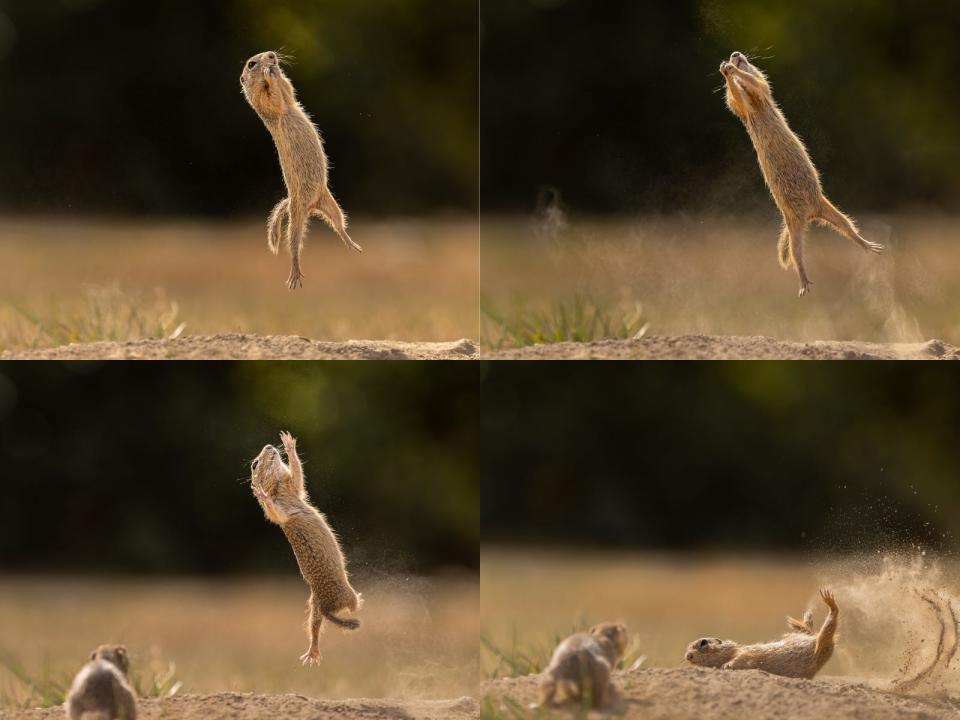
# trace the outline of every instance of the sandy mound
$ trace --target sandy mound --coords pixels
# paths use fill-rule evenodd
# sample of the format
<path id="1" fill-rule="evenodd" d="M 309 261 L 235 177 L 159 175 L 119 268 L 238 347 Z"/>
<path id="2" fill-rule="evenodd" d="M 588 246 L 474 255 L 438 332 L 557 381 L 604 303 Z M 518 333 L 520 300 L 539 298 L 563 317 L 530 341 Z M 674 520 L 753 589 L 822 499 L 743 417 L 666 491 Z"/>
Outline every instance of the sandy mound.
<path id="1" fill-rule="evenodd" d="M 265 336 L 233 334 L 211 336 L 191 335 L 171 340 L 156 339 L 124 342 L 100 342 L 85 344 L 72 344 L 64 347 L 14 352 L 7 351 L 0 354 L 0 359 L 85 360 L 127 360 L 132 359 L 155 360 L 178 359 L 201 360 L 278 360 L 282 359 L 327 360 L 339 359 L 346 360 L 465 360 L 477 358 L 477 348 L 472 341 L 464 339 L 453 342 L 346 341 L 334 342 L 316 341 L 297 336 Z"/>
<path id="2" fill-rule="evenodd" d="M 402 720 L 471 720 L 478 715 L 478 704 L 474 699 L 466 697 L 455 700 L 392 700 L 370 699 L 328 700 L 311 699 L 300 695 L 265 695 L 230 693 L 221 693 L 212 695 L 185 695 L 166 700 L 144 700 L 139 703 L 138 717 L 142 720 L 152 720 L 162 718 L 176 718 L 184 720 L 215 720 L 296 719 L 323 720 L 338 718 L 352 718 Z M 0 711 L 0 720 L 61 720 L 64 716 L 61 706 L 39 710 Z"/>
<path id="3" fill-rule="evenodd" d="M 485 359 L 570 360 L 597 359 L 626 360 L 727 360 L 746 359 L 769 360 L 911 360 L 960 359 L 960 349 L 936 340 L 920 343 L 877 343 L 846 341 L 789 342 L 758 336 L 751 337 L 691 335 L 674 337 L 651 336 L 640 340 L 611 340 L 582 343 L 569 342 L 487 352 L 482 353 Z"/>
<path id="4" fill-rule="evenodd" d="M 620 695 L 617 717 L 625 719 L 681 719 L 739 720 L 743 718 L 779 720 L 783 718 L 814 720 L 852 718 L 878 720 L 901 718 L 929 719 L 957 717 L 960 699 L 915 697 L 884 692 L 881 685 L 836 678 L 805 680 L 778 677 L 759 671 L 723 671 L 700 668 L 683 667 L 643 670 L 617 673 L 614 680 Z M 508 707 L 516 708 L 515 700 L 524 707 L 537 700 L 537 677 L 496 680 L 483 687 L 484 703 L 490 703 L 506 717 L 512 717 Z"/>

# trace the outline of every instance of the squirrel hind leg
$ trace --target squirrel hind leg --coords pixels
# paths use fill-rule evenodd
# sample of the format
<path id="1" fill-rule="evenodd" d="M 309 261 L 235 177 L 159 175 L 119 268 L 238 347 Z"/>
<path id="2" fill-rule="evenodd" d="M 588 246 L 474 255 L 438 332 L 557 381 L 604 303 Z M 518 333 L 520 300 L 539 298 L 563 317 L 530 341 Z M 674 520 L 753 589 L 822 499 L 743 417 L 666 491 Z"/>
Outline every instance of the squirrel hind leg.
<path id="1" fill-rule="evenodd" d="M 803 619 L 799 620 L 790 616 L 787 617 L 788 626 L 793 630 L 800 633 L 812 635 L 815 634 L 813 624 L 813 613 L 811 610 L 807 610 L 804 614 Z"/>
<path id="2" fill-rule="evenodd" d="M 531 709 L 553 707 L 556 703 L 557 682 L 555 678 L 551 676 L 542 676 L 539 685 L 539 693 L 538 702 L 530 706 Z"/>
<path id="3" fill-rule="evenodd" d="M 877 254 L 881 254 L 885 248 L 882 244 L 869 241 L 862 237 L 854 221 L 834 206 L 827 198 L 823 197 L 816 219 L 831 226 L 839 233 L 852 241 L 865 250 Z"/>
<path id="4" fill-rule="evenodd" d="M 332 229 L 336 232 L 346 247 L 362 253 L 362 247 L 351 239 L 347 231 L 347 217 L 328 189 L 324 189 L 321 193 L 315 204 L 311 209 L 312 214 L 322 219 Z"/>

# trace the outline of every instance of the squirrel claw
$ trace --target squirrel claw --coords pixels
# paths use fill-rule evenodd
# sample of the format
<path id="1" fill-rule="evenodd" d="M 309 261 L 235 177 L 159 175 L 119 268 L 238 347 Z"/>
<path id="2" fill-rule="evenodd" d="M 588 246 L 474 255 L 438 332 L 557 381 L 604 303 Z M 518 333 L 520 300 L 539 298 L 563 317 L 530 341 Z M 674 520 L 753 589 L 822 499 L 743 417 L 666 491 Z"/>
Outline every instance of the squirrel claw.
<path id="1" fill-rule="evenodd" d="M 303 276 L 299 269 L 292 269 L 287 281 L 287 286 L 290 291 L 298 288 L 303 288 Z"/>
<path id="2" fill-rule="evenodd" d="M 314 666 L 318 665 L 321 659 L 320 653 L 315 650 L 309 650 L 300 657 L 303 666 Z"/>

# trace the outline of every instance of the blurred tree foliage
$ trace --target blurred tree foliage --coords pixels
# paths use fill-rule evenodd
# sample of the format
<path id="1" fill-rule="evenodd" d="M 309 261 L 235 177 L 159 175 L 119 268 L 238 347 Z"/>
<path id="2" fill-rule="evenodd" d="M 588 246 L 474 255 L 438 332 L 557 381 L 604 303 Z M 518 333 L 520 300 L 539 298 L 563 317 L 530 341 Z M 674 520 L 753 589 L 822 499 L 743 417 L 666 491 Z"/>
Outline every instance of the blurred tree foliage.
<path id="1" fill-rule="evenodd" d="M 860 551 L 916 545 L 943 551 L 956 550 L 960 535 L 960 374 L 946 366 L 902 364 L 783 363 L 611 363 L 600 373 L 594 364 L 491 364 L 482 387 L 481 456 L 481 524 L 483 541 L 689 549 L 804 549 L 822 552 Z"/>
<path id="2" fill-rule="evenodd" d="M 850 210 L 956 210 L 960 197 L 960 85 L 955 77 L 960 64 L 960 3 L 943 0 L 892 2 L 885 0 L 656 0 L 484 0 L 481 4 L 481 192 L 484 211 L 532 210 L 540 187 L 556 186 L 574 210 L 599 212 L 736 211 L 761 207 L 772 212 L 750 143 L 739 121 L 726 109 L 718 65 L 734 48 L 758 57 L 793 128 L 804 138 L 823 174 L 827 194 Z"/>
<path id="3" fill-rule="evenodd" d="M 294 57 L 289 73 L 302 101 L 322 131 L 333 166 L 331 187 L 349 211 L 376 215 L 475 209 L 477 200 L 478 112 L 477 10 L 474 0 L 245 0 L 137 2 L 126 0 L 0 0 L 0 180 L 0 210 L 34 212 L 253 215 L 264 213 L 284 192 L 274 146 L 259 119 L 240 94 L 239 79 L 244 60 L 256 52 L 279 47 Z"/>
<path id="4" fill-rule="evenodd" d="M 266 521 L 249 488 L 249 461 L 284 428 L 296 435 L 312 500 L 327 515 L 346 548 L 353 571 L 370 574 L 436 570 L 446 566 L 477 567 L 479 560 L 479 493 L 477 448 L 478 366 L 473 364 L 381 363 L 262 363 L 58 364 L 50 363 L 0 365 L 0 565 L 4 570 L 190 572 L 292 571 L 296 564 L 280 529 Z"/>

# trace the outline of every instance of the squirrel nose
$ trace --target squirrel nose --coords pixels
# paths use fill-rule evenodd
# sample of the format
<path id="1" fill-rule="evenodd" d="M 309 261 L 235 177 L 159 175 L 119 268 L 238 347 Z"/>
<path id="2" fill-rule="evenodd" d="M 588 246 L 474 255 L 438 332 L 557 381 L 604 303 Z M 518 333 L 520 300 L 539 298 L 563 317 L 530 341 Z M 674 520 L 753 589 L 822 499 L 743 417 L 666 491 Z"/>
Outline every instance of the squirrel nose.
<path id="1" fill-rule="evenodd" d="M 731 62 L 736 62 L 740 59 L 744 57 L 739 51 L 736 51 L 732 53 L 731 58 Z"/>
<path id="2" fill-rule="evenodd" d="M 688 653 L 686 654 L 686 658 L 688 661 L 692 660 L 693 656 L 693 653 Z"/>

